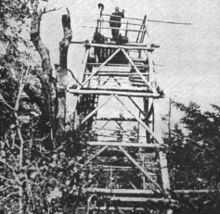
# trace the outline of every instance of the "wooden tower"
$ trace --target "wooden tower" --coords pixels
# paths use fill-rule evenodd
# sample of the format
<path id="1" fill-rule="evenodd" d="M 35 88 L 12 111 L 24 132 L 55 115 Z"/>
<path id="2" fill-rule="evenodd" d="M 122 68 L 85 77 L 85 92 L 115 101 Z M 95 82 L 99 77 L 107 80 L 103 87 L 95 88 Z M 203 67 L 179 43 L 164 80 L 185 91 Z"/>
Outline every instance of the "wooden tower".
<path id="1" fill-rule="evenodd" d="M 83 44 L 85 47 L 85 55 L 82 81 L 78 81 L 77 87 L 69 89 L 69 92 L 77 96 L 77 105 L 75 113 L 78 117 L 79 122 L 78 127 L 82 127 L 88 133 L 84 139 L 86 144 L 86 159 L 83 164 L 84 170 L 88 177 L 88 183 L 82 188 L 86 195 L 85 204 L 87 213 L 110 213 L 162 213 L 171 212 L 172 205 L 175 201 L 170 198 L 170 185 L 167 165 L 166 152 L 166 148 L 161 138 L 155 133 L 154 120 L 154 100 L 159 99 L 163 97 L 163 93 L 158 86 L 154 77 L 154 64 L 152 58 L 155 49 L 160 47 L 152 43 L 144 37 L 149 36 L 146 25 L 147 21 L 147 15 L 142 19 L 130 17 L 122 17 L 121 22 L 120 33 L 117 39 L 113 39 L 111 35 L 112 30 L 118 30 L 118 27 L 112 27 L 109 24 L 111 15 L 103 13 L 103 8 L 101 4 L 101 9 L 100 16 L 97 20 L 94 36 L 92 41 L 82 42 L 71 42 L 74 44 Z M 79 208 L 79 213 L 84 208 Z"/>

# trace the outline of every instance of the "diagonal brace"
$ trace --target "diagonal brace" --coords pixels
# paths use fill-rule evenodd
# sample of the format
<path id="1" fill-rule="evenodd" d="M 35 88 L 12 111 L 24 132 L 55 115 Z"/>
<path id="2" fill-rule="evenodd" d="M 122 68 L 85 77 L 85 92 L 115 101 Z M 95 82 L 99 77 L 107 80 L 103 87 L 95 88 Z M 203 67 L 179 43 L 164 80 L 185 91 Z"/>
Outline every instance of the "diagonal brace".
<path id="1" fill-rule="evenodd" d="M 157 189 L 161 191 L 161 187 L 159 186 L 157 182 L 156 182 L 151 178 L 149 173 L 141 166 L 137 163 L 135 159 L 122 147 L 120 145 L 119 148 L 132 163 L 142 172 L 145 176 Z"/>
<path id="2" fill-rule="evenodd" d="M 108 146 L 105 146 L 103 147 L 99 150 L 92 156 L 83 164 L 83 166 L 79 167 L 82 169 L 83 168 L 87 165 L 94 159 L 107 149 Z"/>
<path id="3" fill-rule="evenodd" d="M 110 101 L 113 95 L 111 95 L 108 99 L 104 100 L 106 101 L 104 102 L 99 106 L 97 107 L 84 118 L 81 123 L 82 125 L 84 123 L 90 118 L 99 110 Z"/>
<path id="4" fill-rule="evenodd" d="M 133 113 L 129 110 L 125 103 L 116 95 L 114 95 L 114 96 L 121 104 L 127 111 L 129 113 L 134 117 L 136 118 L 136 119 L 149 134 L 160 144 L 164 144 L 163 143 L 162 139 L 157 137 L 153 131 L 141 120 Z"/>
<path id="5" fill-rule="evenodd" d="M 89 82 L 93 77 L 93 76 L 99 72 L 112 58 L 114 58 L 117 53 L 120 52 L 121 49 L 120 48 L 118 49 L 110 56 L 99 66 L 97 70 L 94 70 L 88 78 L 83 82 L 82 83 L 81 85 L 84 86 L 85 86 L 85 84 Z M 82 87 L 79 86 L 78 90 L 79 89 Z"/>
<path id="6" fill-rule="evenodd" d="M 146 116 L 146 115 L 142 109 L 140 107 L 131 96 L 128 96 L 129 99 L 140 112 L 145 118 Z"/>
<path id="7" fill-rule="evenodd" d="M 134 67 L 135 71 L 139 74 L 141 78 L 146 84 L 149 88 L 149 89 L 153 91 L 153 90 L 149 83 L 145 78 L 141 72 L 139 70 L 130 57 L 124 49 L 121 49 L 121 50 L 126 57 L 129 61 L 130 64 Z"/>

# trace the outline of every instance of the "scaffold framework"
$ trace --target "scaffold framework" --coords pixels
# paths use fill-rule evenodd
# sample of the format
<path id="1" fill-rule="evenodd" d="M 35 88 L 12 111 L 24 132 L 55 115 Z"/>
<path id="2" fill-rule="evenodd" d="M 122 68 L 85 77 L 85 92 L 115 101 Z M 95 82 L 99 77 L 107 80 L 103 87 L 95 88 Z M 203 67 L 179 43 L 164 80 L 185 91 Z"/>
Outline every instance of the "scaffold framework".
<path id="1" fill-rule="evenodd" d="M 83 187 L 87 195 L 86 204 L 86 208 L 87 213 L 97 213 L 101 212 L 108 213 L 123 213 L 127 212 L 140 213 L 170 213 L 176 201 L 171 198 L 170 191 L 170 185 L 166 155 L 166 147 L 163 141 L 155 132 L 155 117 L 154 100 L 159 99 L 163 97 L 163 92 L 157 84 L 154 73 L 155 69 L 152 55 L 159 46 L 148 41 L 144 38 L 148 35 L 148 30 L 146 26 L 148 20 L 146 15 L 143 19 L 127 17 L 123 17 L 122 28 L 114 27 L 109 27 L 110 21 L 105 17 L 110 17 L 113 15 L 103 14 L 101 9 L 100 16 L 97 20 L 94 36 L 92 41 L 80 42 L 72 41 L 73 45 L 85 45 L 85 55 L 83 67 L 83 77 L 82 81 L 77 80 L 77 85 L 73 88 L 68 89 L 68 92 L 77 96 L 77 105 L 75 113 L 79 122 L 78 126 L 83 126 L 91 135 L 86 139 L 87 151 L 87 159 L 82 166 L 88 174 L 88 185 Z M 120 31 L 118 40 L 113 39 L 110 34 L 112 30 L 116 30 Z M 82 205 L 77 211 L 85 209 Z"/>

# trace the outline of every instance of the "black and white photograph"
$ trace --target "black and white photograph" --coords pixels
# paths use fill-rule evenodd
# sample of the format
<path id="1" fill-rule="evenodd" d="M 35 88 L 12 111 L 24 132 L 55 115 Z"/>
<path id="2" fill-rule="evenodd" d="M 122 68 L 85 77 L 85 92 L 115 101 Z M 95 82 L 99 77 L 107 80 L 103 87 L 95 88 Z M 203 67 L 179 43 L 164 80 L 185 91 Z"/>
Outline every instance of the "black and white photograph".
<path id="1" fill-rule="evenodd" d="M 0 214 L 220 214 L 220 208 L 220 23 L 220 0 L 53 0 L 0 0 Z"/>

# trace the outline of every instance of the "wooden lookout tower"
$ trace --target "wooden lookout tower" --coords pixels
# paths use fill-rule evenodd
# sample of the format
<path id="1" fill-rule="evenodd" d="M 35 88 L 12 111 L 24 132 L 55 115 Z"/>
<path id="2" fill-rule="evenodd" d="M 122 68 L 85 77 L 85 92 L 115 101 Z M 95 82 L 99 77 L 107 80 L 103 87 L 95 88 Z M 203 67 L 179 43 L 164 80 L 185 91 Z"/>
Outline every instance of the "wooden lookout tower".
<path id="1" fill-rule="evenodd" d="M 100 15 L 97 20 L 94 35 L 92 41 L 80 42 L 72 42 L 73 45 L 85 45 L 85 55 L 83 67 L 83 80 L 79 81 L 76 87 L 69 89 L 69 92 L 77 96 L 77 103 L 75 115 L 78 115 L 79 127 L 83 127 L 88 134 L 85 139 L 87 155 L 83 165 L 85 171 L 88 175 L 88 181 L 83 190 L 86 194 L 85 205 L 87 213 L 162 213 L 171 212 L 172 207 L 175 202 L 170 195 L 170 185 L 167 165 L 166 152 L 166 148 L 162 140 L 155 132 L 155 121 L 154 100 L 163 98 L 163 93 L 160 89 L 154 77 L 155 67 L 152 57 L 155 50 L 160 47 L 150 42 L 146 24 L 148 20 L 146 15 L 143 19 L 123 16 L 118 19 L 112 19 L 113 15 L 118 18 L 115 14 L 107 14 L 103 13 L 104 6 L 100 4 Z M 113 38 L 113 30 L 117 31 L 117 37 Z M 120 28 L 111 24 L 120 22 Z M 84 208 L 79 208 L 79 212 Z"/>

